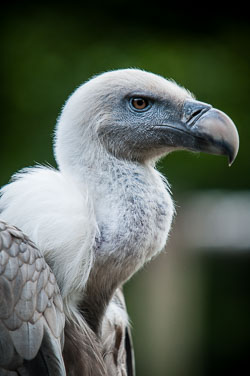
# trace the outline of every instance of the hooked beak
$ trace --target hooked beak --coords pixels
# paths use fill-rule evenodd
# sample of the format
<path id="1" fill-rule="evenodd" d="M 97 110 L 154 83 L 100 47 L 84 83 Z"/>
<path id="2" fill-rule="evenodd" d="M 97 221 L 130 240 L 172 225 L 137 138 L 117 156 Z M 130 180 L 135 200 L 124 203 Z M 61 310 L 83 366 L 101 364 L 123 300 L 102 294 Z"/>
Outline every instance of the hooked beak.
<path id="1" fill-rule="evenodd" d="M 164 137 L 164 143 L 176 150 L 176 148 L 209 153 L 212 154 L 228 155 L 229 167 L 235 159 L 238 152 L 239 144 L 239 138 L 237 130 L 233 122 L 226 114 L 219 110 L 213 108 L 209 105 L 195 100 L 189 100 L 184 103 L 182 114 L 180 121 L 173 120 L 172 122 L 170 119 L 164 124 L 157 126 L 158 130 L 162 129 L 161 136 Z"/>

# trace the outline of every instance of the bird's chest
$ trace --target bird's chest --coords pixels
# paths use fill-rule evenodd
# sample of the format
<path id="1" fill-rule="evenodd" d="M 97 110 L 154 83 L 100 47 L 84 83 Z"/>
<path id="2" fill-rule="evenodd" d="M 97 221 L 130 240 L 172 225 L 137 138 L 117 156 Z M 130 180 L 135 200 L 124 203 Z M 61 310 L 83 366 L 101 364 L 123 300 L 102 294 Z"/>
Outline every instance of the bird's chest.
<path id="1" fill-rule="evenodd" d="M 143 263 L 162 250 L 166 242 L 171 223 L 173 212 L 173 206 L 172 201 L 162 182 L 153 185 L 151 181 L 143 180 L 139 175 L 138 179 L 122 181 L 114 186 L 111 193 L 104 195 L 98 206 L 97 219 L 100 233 L 96 240 L 96 251 L 109 257 L 115 256 L 115 260 L 136 264 L 135 268 L 140 267 Z"/>

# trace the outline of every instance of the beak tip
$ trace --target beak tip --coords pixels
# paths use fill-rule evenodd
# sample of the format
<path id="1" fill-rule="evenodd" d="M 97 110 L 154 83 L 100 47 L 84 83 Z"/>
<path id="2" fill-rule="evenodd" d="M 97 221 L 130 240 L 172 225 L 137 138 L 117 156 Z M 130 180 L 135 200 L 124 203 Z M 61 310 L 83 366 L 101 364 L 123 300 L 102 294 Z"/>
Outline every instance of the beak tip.
<path id="1" fill-rule="evenodd" d="M 234 151 L 229 152 L 228 155 L 228 166 L 231 167 L 235 160 L 238 152 L 238 149 L 236 152 Z"/>
<path id="2" fill-rule="evenodd" d="M 209 152 L 213 154 L 222 154 L 228 156 L 228 163 L 230 167 L 236 158 L 238 153 L 239 145 L 239 137 L 237 129 L 233 122 L 226 114 L 219 110 L 213 108 L 208 111 L 198 120 L 200 129 L 202 129 L 205 138 L 207 136 L 210 141 Z"/>
<path id="3" fill-rule="evenodd" d="M 239 148 L 239 135 L 235 126 L 234 125 L 233 131 L 234 129 L 234 136 L 232 140 L 231 147 L 228 154 L 228 159 L 229 167 L 231 167 L 235 160 L 237 156 Z"/>

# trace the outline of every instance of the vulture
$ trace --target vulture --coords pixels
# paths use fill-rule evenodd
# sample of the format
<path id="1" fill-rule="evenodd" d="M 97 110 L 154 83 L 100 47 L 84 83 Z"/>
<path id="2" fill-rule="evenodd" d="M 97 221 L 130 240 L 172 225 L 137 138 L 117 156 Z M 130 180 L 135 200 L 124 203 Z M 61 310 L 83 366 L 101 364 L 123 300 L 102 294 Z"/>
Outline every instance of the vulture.
<path id="1" fill-rule="evenodd" d="M 130 376 L 134 375 L 134 358 L 128 317 L 122 291 L 123 285 L 133 274 L 154 257 L 165 247 L 174 213 L 174 207 L 167 180 L 154 168 L 158 159 L 175 150 L 184 150 L 226 155 L 231 165 L 237 155 L 239 140 L 235 125 L 227 115 L 208 104 L 196 100 L 190 92 L 172 81 L 155 74 L 138 69 L 119 69 L 97 75 L 76 89 L 66 102 L 56 124 L 54 142 L 54 153 L 58 168 L 40 165 L 21 170 L 1 189 L 0 212 L 0 374 L 6 376 L 48 375 L 53 376 Z"/>

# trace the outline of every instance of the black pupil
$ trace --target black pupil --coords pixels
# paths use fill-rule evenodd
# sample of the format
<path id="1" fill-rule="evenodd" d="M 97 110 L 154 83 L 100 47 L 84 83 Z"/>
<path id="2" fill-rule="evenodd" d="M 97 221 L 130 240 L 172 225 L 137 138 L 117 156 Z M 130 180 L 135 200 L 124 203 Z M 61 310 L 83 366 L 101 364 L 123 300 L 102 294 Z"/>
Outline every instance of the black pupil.
<path id="1" fill-rule="evenodd" d="M 144 100 L 140 99 L 139 98 L 136 102 L 139 107 L 142 107 L 144 104 Z"/>
<path id="2" fill-rule="evenodd" d="M 133 104 L 135 108 L 140 109 L 140 108 L 142 109 L 146 107 L 147 105 L 146 101 L 142 98 L 136 98 L 133 100 Z"/>

